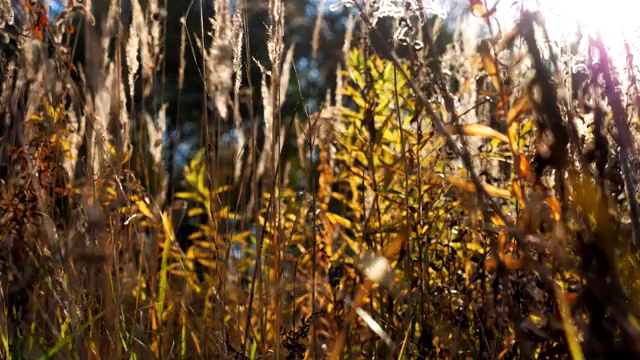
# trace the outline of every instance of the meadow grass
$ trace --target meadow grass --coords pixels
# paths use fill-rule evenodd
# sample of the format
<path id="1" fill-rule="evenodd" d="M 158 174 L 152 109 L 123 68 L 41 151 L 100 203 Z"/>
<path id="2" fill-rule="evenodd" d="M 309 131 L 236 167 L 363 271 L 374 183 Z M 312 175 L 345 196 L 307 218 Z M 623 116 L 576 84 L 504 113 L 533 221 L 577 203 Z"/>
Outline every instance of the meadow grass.
<path id="1" fill-rule="evenodd" d="M 0 1 L 0 25 L 4 39 L 0 92 L 2 197 L 0 201 L 0 333 L 2 358 L 125 359 L 383 359 L 634 358 L 640 351 L 638 248 L 640 233 L 640 210 L 636 199 L 638 175 L 635 143 L 638 111 L 636 69 L 630 57 L 626 69 L 614 69 L 601 40 L 584 38 L 590 53 L 583 59 L 547 48 L 542 14 L 525 12 L 517 26 L 479 41 L 479 34 L 463 23 L 452 31 L 414 0 L 402 7 L 374 1 L 342 1 L 351 7 L 334 83 L 318 109 L 308 109 L 295 66 L 295 44 L 286 44 L 287 4 L 280 0 L 265 1 L 267 42 L 263 50 L 249 47 L 250 25 L 259 10 L 248 0 L 194 1 L 184 14 L 170 14 L 160 0 L 71 2 L 53 19 L 42 2 Z M 198 126 L 199 148 L 184 165 L 176 163 L 183 129 L 189 124 Z M 314 22 L 311 58 L 323 51 L 321 11 Z M 188 117 L 194 87 L 201 98 L 197 119 Z M 172 69 L 166 65 L 168 51 L 178 53 L 179 65 Z M 197 67 L 199 83 L 184 80 L 189 66 Z M 389 37 L 379 24 L 389 15 L 394 30 Z M 167 31 L 179 31 L 179 44 L 167 43 Z M 477 3 L 469 13 L 492 15 Z M 169 18 L 178 16 L 179 29 L 168 29 Z"/>

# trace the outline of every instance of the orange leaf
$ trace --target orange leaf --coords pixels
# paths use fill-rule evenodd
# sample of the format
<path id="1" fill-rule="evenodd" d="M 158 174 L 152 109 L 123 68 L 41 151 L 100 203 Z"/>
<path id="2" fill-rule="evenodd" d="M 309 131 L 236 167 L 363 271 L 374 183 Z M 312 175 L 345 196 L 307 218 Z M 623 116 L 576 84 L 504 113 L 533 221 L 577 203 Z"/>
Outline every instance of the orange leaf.
<path id="1" fill-rule="evenodd" d="M 524 267 L 523 261 L 522 260 L 517 258 L 512 254 L 506 254 L 504 258 L 505 266 L 508 270 L 512 270 L 519 269 Z"/>
<path id="2" fill-rule="evenodd" d="M 493 257 L 488 257 L 485 261 L 485 266 L 487 270 L 496 270 L 497 268 L 498 263 L 496 259 Z"/>
<path id="3" fill-rule="evenodd" d="M 460 177 L 451 176 L 451 175 L 447 177 L 448 182 L 457 187 L 463 190 L 467 191 L 472 192 L 476 190 L 475 185 L 471 181 L 459 178 Z"/>
<path id="4" fill-rule="evenodd" d="M 516 121 L 519 116 L 531 108 L 531 104 L 529 96 L 526 92 L 519 98 L 518 98 L 509 111 L 507 121 L 508 125 Z"/>
<path id="5" fill-rule="evenodd" d="M 556 198 L 551 196 L 550 196 L 545 199 L 545 201 L 550 207 L 553 213 L 555 221 L 559 221 L 560 219 L 560 207 L 558 202 Z"/>
<path id="6" fill-rule="evenodd" d="M 486 138 L 499 140 L 508 143 L 510 139 L 504 134 L 486 125 L 480 124 L 466 124 L 459 126 L 450 125 L 446 128 L 453 134 L 459 134 L 459 128 L 462 128 L 462 133 L 469 136 L 477 136 Z"/>
<path id="7" fill-rule="evenodd" d="M 491 215 L 491 219 L 493 223 L 494 224 L 500 226 L 504 226 L 505 224 L 503 220 L 496 214 L 495 213 Z"/>
<path id="8" fill-rule="evenodd" d="M 514 270 L 523 268 L 524 264 L 522 260 L 517 258 L 512 254 L 505 254 L 503 260 L 506 270 Z M 493 257 L 489 257 L 485 262 L 485 267 L 489 270 L 496 270 L 498 267 L 498 261 Z"/>
<path id="9" fill-rule="evenodd" d="M 497 64 L 491 52 L 489 45 L 489 43 L 485 41 L 481 46 L 480 53 L 484 69 L 486 70 L 488 74 L 491 78 L 493 84 L 497 91 L 501 91 L 501 81 L 499 77 Z"/>
<path id="10" fill-rule="evenodd" d="M 516 179 L 515 178 L 512 182 L 511 187 L 512 193 L 516 199 L 520 202 L 522 207 L 526 207 L 526 205 L 524 197 L 523 190 L 520 184 L 520 181 Z"/>
<path id="11" fill-rule="evenodd" d="M 472 12 L 479 16 L 484 18 L 486 24 L 487 23 L 489 22 L 489 17 L 495 13 L 496 11 L 497 5 L 497 1 L 496 3 L 491 9 L 487 9 L 487 8 L 484 3 L 484 0 L 469 0 L 470 6 L 470 10 L 471 8 Z"/>
<path id="12" fill-rule="evenodd" d="M 506 245 L 508 240 L 505 232 L 503 231 L 501 231 L 498 235 L 498 249 L 500 257 L 502 257 L 502 255 L 505 251 Z"/>
<path id="13" fill-rule="evenodd" d="M 389 261 L 393 261 L 397 259 L 399 255 L 403 245 L 406 241 L 410 235 L 410 231 L 408 226 L 404 225 L 400 230 L 397 236 L 390 242 L 386 244 L 382 252 L 384 257 L 388 259 Z"/>
<path id="14" fill-rule="evenodd" d="M 515 102 L 509 111 L 507 117 L 507 123 L 508 127 L 507 132 L 510 143 L 511 150 L 515 153 L 518 148 L 519 132 L 518 134 L 519 117 L 531 108 L 530 100 L 527 94 L 525 93 Z"/>
<path id="15" fill-rule="evenodd" d="M 518 154 L 517 162 L 518 162 L 517 166 L 519 170 L 520 174 L 519 175 L 526 179 L 530 176 L 531 170 L 531 166 L 527 158 L 523 152 L 519 151 Z"/>
<path id="16" fill-rule="evenodd" d="M 575 293 L 565 292 L 564 295 L 565 298 L 568 302 L 573 304 L 577 300 L 577 296 Z"/>

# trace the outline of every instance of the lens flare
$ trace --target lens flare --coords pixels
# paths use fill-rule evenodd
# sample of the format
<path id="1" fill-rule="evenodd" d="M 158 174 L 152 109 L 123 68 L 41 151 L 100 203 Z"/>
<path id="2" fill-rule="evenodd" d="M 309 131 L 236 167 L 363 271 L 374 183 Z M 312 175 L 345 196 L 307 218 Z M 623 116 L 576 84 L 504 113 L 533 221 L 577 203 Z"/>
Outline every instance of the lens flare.
<path id="1" fill-rule="evenodd" d="M 608 49 L 614 64 L 618 67 L 624 66 L 626 59 L 625 43 L 629 45 L 632 54 L 636 57 L 640 54 L 640 22 L 637 21 L 637 17 L 640 12 L 640 2 L 624 0 L 531 0 L 509 1 L 502 0 L 497 3 L 497 12 L 498 20 L 502 26 L 516 22 L 522 10 L 539 10 L 543 15 L 550 40 L 566 44 L 576 40 L 578 31 L 595 39 L 599 33 Z M 487 1 L 495 4 L 497 1 Z"/>

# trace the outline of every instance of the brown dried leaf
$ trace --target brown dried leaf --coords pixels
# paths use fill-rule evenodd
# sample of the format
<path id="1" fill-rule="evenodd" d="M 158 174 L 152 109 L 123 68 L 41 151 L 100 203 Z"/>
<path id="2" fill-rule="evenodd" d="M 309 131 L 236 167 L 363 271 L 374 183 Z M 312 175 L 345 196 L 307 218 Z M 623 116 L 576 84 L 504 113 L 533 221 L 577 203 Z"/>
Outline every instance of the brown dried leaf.
<path id="1" fill-rule="evenodd" d="M 409 236 L 410 232 L 409 231 L 409 227 L 405 225 L 401 229 L 397 236 L 393 238 L 391 242 L 387 243 L 383 251 L 383 256 L 387 258 L 390 262 L 391 261 L 397 260 L 403 245 L 406 241 Z"/>
<path id="2" fill-rule="evenodd" d="M 476 190 L 475 184 L 469 180 L 463 179 L 457 176 L 449 175 L 446 180 L 452 185 L 463 190 L 471 192 L 475 192 Z M 484 184 L 483 187 L 486 192 L 491 196 L 502 197 L 502 198 L 511 199 L 511 192 L 505 189 L 501 189 L 494 186 L 488 184 Z"/>

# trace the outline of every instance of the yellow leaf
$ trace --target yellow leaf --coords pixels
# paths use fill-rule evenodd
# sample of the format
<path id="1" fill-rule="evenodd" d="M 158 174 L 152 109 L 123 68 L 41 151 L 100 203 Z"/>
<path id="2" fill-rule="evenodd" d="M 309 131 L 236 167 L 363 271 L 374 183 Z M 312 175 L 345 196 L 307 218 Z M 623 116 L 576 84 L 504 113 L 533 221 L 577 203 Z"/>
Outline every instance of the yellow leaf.
<path id="1" fill-rule="evenodd" d="M 498 226 L 505 226 L 505 224 L 503 220 L 496 214 L 495 213 L 491 215 L 491 219 L 493 223 L 494 224 Z"/>
<path id="2" fill-rule="evenodd" d="M 106 187 L 105 189 L 108 194 L 113 197 L 116 197 L 117 195 L 116 190 L 111 187 Z"/>
<path id="3" fill-rule="evenodd" d="M 117 151 L 115 147 L 108 141 L 105 141 L 105 146 L 107 149 L 111 154 L 112 155 L 116 155 Z"/>
<path id="4" fill-rule="evenodd" d="M 518 119 L 520 116 L 531 108 L 531 105 L 529 97 L 527 93 L 525 93 L 517 100 L 510 109 L 507 116 L 507 124 L 508 128 L 507 132 L 510 142 L 511 148 L 513 152 L 517 151 L 519 134 L 518 133 L 518 127 L 519 123 Z"/>
<path id="5" fill-rule="evenodd" d="M 251 233 L 251 231 L 247 231 L 240 233 L 236 234 L 231 237 L 231 242 L 234 242 L 241 241 L 247 238 Z"/>
<path id="6" fill-rule="evenodd" d="M 141 213 L 148 218 L 155 221 L 155 217 L 153 213 L 147 204 L 144 200 L 139 200 L 135 202 L 140 212 Z"/>
<path id="7" fill-rule="evenodd" d="M 214 214 L 214 217 L 220 219 L 241 220 L 242 216 L 239 214 L 230 211 L 228 207 L 224 207 L 224 208 Z"/>
<path id="8" fill-rule="evenodd" d="M 200 215 L 204 213 L 205 212 L 203 208 L 198 207 L 196 208 L 192 208 L 188 210 L 187 215 L 187 216 L 191 217 Z"/>
<path id="9" fill-rule="evenodd" d="M 501 133 L 494 129 L 486 125 L 480 124 L 466 124 L 459 126 L 450 125 L 446 128 L 453 134 L 459 134 L 459 128 L 461 128 L 463 134 L 470 136 L 476 136 L 493 139 L 499 140 L 508 143 L 509 139 L 506 135 Z"/>
<path id="10" fill-rule="evenodd" d="M 167 271 L 175 276 L 180 277 L 185 279 L 189 279 L 192 275 L 193 273 L 187 270 L 170 268 Z"/>
<path id="11" fill-rule="evenodd" d="M 30 121 L 36 122 L 40 122 L 44 121 L 44 118 L 42 116 L 36 115 L 35 114 L 30 117 Z"/>
<path id="12" fill-rule="evenodd" d="M 576 333 L 572 320 L 571 310 L 566 298 L 562 296 L 562 292 L 556 285 L 555 292 L 556 302 L 558 306 L 558 310 L 567 341 L 568 342 L 569 352 L 574 360 L 584 360 L 585 358 Z"/>
<path id="13" fill-rule="evenodd" d="M 158 317 L 158 321 L 162 323 L 165 307 L 165 302 L 166 290 L 168 285 L 167 281 L 168 261 L 170 246 L 174 239 L 174 230 L 171 221 L 167 212 L 162 213 L 162 223 L 165 237 L 164 241 L 159 274 L 159 281 L 156 306 Z"/>
<path id="14" fill-rule="evenodd" d="M 205 198 L 209 198 L 209 196 L 207 196 L 209 192 L 205 182 L 206 169 L 205 166 L 201 166 L 197 174 L 197 189 L 200 193 L 205 195 Z"/>
<path id="15" fill-rule="evenodd" d="M 204 266 L 210 268 L 216 268 L 217 266 L 217 261 L 213 260 L 203 259 L 201 258 L 196 260 Z"/>
<path id="16" fill-rule="evenodd" d="M 214 194 L 217 194 L 230 190 L 232 187 L 228 185 L 224 185 L 219 187 L 214 191 Z"/>
<path id="17" fill-rule="evenodd" d="M 327 218 L 332 225 L 340 224 L 341 225 L 346 228 L 350 229 L 351 227 L 351 222 L 347 219 L 339 215 L 335 214 L 329 212 L 329 213 L 326 214 Z"/>
<path id="18" fill-rule="evenodd" d="M 205 153 L 205 149 L 203 147 L 202 149 L 198 151 L 198 152 L 190 162 L 189 166 L 192 170 L 193 169 L 197 168 L 200 164 Z"/>
<path id="19" fill-rule="evenodd" d="M 189 200 L 195 200 L 198 198 L 198 194 L 194 192 L 176 192 L 175 195 L 178 198 Z"/>
<path id="20" fill-rule="evenodd" d="M 481 244 L 477 242 L 470 242 L 466 244 L 465 245 L 466 249 L 473 252 L 478 253 L 482 253 L 484 250 L 484 246 Z"/>
<path id="21" fill-rule="evenodd" d="M 204 237 L 204 233 L 201 231 L 196 231 L 188 236 L 188 239 L 191 240 L 196 240 L 200 238 Z"/>
<path id="22" fill-rule="evenodd" d="M 121 165 L 123 165 L 125 164 L 131 159 L 133 147 L 131 145 L 125 152 L 123 156 L 121 161 Z"/>
<path id="23" fill-rule="evenodd" d="M 194 243 L 204 249 L 208 249 L 213 251 L 217 251 L 218 249 L 217 245 L 213 242 L 209 241 L 198 241 Z"/>

